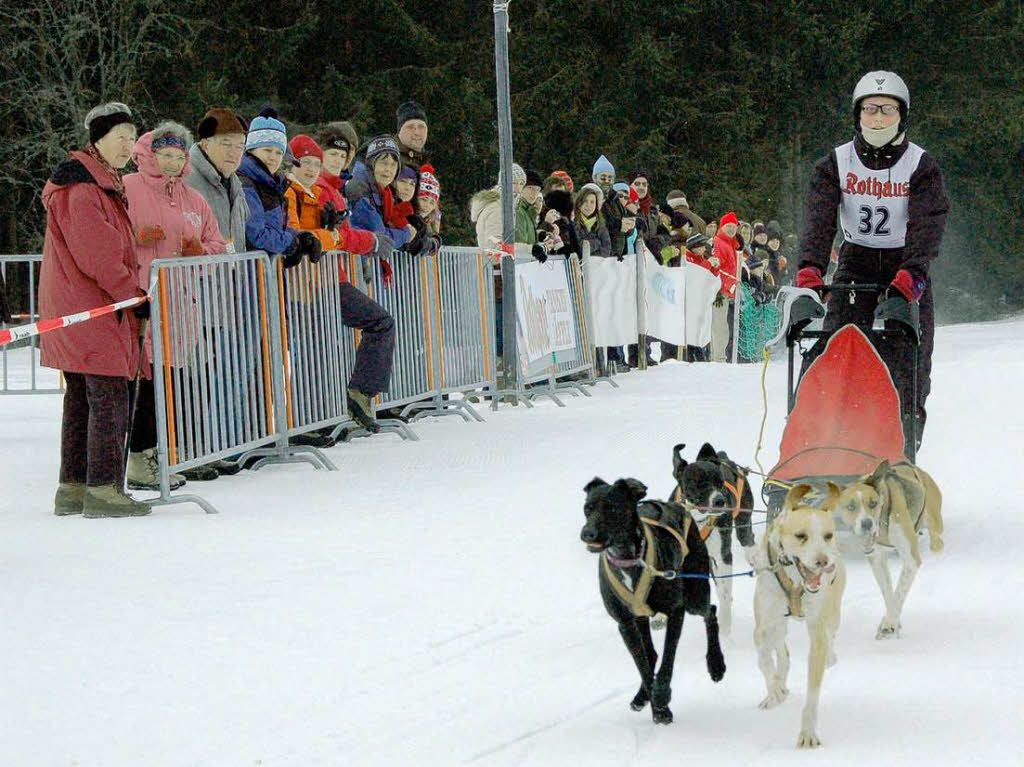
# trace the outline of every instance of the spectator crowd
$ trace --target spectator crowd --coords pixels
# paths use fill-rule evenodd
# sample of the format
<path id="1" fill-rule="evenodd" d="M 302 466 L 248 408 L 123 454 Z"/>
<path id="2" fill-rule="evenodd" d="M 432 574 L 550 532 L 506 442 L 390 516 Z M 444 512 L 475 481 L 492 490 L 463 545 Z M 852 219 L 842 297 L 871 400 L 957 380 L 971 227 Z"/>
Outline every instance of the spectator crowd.
<path id="1" fill-rule="evenodd" d="M 390 283 L 392 253 L 429 254 L 440 248 L 443 229 L 442 176 L 430 163 L 428 117 L 420 104 L 410 100 L 397 107 L 395 132 L 361 137 L 350 121 L 330 121 L 313 134 L 289 135 L 277 112 L 267 107 L 249 122 L 228 108 L 211 107 L 193 130 L 167 119 L 141 135 L 130 107 L 116 101 L 97 106 L 84 118 L 88 140 L 55 169 L 42 194 L 47 223 L 39 291 L 40 313 L 48 318 L 70 314 L 134 296 L 147 297 L 150 267 L 155 259 L 259 250 L 279 255 L 285 269 L 319 261 L 324 251 L 341 250 L 379 262 L 385 285 Z M 603 154 L 594 164 L 589 179 L 578 185 L 564 169 L 546 174 L 513 165 L 515 240 L 542 262 L 551 254 L 580 254 L 586 242 L 593 257 L 623 259 L 645 247 L 668 268 L 692 262 L 721 277 L 721 290 L 715 301 L 711 349 L 662 347 L 661 359 L 726 360 L 737 284 L 744 281 L 763 297 L 787 280 L 782 231 L 776 222 L 742 221 L 731 211 L 706 219 L 692 210 L 683 191 L 671 188 L 659 203 L 651 176 L 641 169 L 622 177 Z M 65 385 L 60 477 L 54 512 L 95 517 L 145 515 L 152 507 L 124 493 L 125 479 L 132 489 L 159 489 L 152 348 L 145 338 L 150 306 L 146 301 L 127 314 L 109 315 L 41 338 L 41 364 L 64 371 Z M 395 340 L 393 318 L 377 303 L 345 281 L 342 286 L 341 320 L 362 333 L 347 394 L 349 411 L 369 432 L 377 429 L 371 398 L 388 388 Z M 479 247 L 494 251 L 502 246 L 501 194 L 497 185 L 473 195 L 469 208 Z M 172 490 L 190 480 L 206 480 L 239 470 L 237 462 L 222 460 L 171 477 Z M 610 349 L 600 363 L 615 372 L 638 366 L 640 349 L 635 344 L 626 350 Z M 311 434 L 298 439 L 321 447 L 331 444 L 325 435 Z M 655 365 L 649 341 L 644 351 L 648 365 Z"/>

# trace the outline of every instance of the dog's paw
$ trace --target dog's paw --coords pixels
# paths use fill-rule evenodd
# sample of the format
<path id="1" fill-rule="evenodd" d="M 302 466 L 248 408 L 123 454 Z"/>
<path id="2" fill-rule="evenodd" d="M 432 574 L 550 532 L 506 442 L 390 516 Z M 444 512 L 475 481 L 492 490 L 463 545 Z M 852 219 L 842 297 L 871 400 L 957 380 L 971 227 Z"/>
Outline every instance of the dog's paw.
<path id="1" fill-rule="evenodd" d="M 673 715 L 670 709 L 666 705 L 665 707 L 659 708 L 652 707 L 652 712 L 653 722 L 656 724 L 671 724 L 673 721 Z"/>
<path id="2" fill-rule="evenodd" d="M 876 633 L 876 640 L 899 638 L 901 626 L 898 622 L 891 621 L 886 617 L 880 624 Z"/>
<path id="3" fill-rule="evenodd" d="M 944 543 L 941 537 L 937 535 L 933 534 L 930 537 L 930 550 L 934 552 L 938 552 L 944 550 Z"/>
<path id="4" fill-rule="evenodd" d="M 662 613 L 656 613 L 650 620 L 649 626 L 652 631 L 659 631 L 664 629 L 667 624 L 667 616 Z"/>
<path id="5" fill-rule="evenodd" d="M 801 731 L 797 741 L 797 748 L 816 748 L 821 745 L 821 741 L 815 732 L 811 731 Z"/>
<path id="6" fill-rule="evenodd" d="M 649 692 L 645 686 L 642 685 L 631 702 L 629 707 L 634 711 L 641 711 L 650 700 Z"/>
<path id="7" fill-rule="evenodd" d="M 759 708 L 766 710 L 773 708 L 781 704 L 788 696 L 789 692 L 785 687 L 778 686 L 769 690 L 768 695 L 759 703 Z"/>

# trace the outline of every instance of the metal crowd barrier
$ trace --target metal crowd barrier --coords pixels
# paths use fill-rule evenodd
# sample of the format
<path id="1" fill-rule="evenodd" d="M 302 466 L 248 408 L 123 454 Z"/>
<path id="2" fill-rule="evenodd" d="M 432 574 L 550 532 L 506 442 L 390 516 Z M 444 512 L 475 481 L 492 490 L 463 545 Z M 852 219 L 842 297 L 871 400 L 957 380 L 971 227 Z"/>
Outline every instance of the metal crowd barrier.
<path id="1" fill-rule="evenodd" d="M 346 389 L 354 355 L 350 333 L 341 320 L 341 284 L 348 279 L 349 255 L 339 251 L 325 252 L 317 265 L 305 260 L 293 268 L 284 271 L 281 259 L 276 257 L 279 312 L 282 319 L 280 338 L 284 364 L 285 433 L 290 437 L 314 430 L 337 430 L 355 425 L 348 412 Z"/>
<path id="2" fill-rule="evenodd" d="M 393 274 L 391 286 L 385 286 L 380 261 L 354 256 L 350 273 L 354 284 L 387 309 L 395 321 L 396 338 L 393 370 L 390 390 L 374 399 L 374 416 L 383 427 L 410 439 L 419 439 L 406 422 L 429 416 L 458 415 L 465 420 L 484 421 L 466 399 L 449 395 L 480 392 L 486 397 L 494 387 L 496 363 L 491 331 L 494 313 L 493 287 L 484 255 L 475 248 L 442 248 L 438 253 L 413 255 L 397 251 L 388 259 Z M 348 360 L 352 361 L 359 331 L 353 331 Z"/>
<path id="3" fill-rule="evenodd" d="M 161 496 L 153 504 L 195 502 L 210 514 L 216 510 L 201 497 L 186 493 L 170 495 L 169 474 L 226 458 L 255 459 L 254 470 L 267 463 L 310 462 L 316 467 L 335 468 L 320 452 L 306 446 L 289 446 L 287 438 L 282 333 L 277 275 L 271 259 L 263 252 L 187 258 L 157 259 L 151 265 L 152 284 L 156 284 L 151 307 L 152 348 Z"/>
<path id="4" fill-rule="evenodd" d="M 63 381 L 59 372 L 49 370 L 41 375 L 39 369 L 39 340 L 38 335 L 0 348 L 0 395 L 15 394 L 54 394 L 63 392 Z M 36 302 L 39 273 L 38 265 L 42 262 L 42 254 L 10 255 L 0 255 L 0 274 L 3 278 L 2 283 L 10 290 L 15 270 L 8 266 L 23 265 L 24 278 L 27 282 L 27 290 L 17 290 L 18 295 L 28 294 L 28 313 L 14 314 L 15 325 L 32 323 L 39 320 Z"/>

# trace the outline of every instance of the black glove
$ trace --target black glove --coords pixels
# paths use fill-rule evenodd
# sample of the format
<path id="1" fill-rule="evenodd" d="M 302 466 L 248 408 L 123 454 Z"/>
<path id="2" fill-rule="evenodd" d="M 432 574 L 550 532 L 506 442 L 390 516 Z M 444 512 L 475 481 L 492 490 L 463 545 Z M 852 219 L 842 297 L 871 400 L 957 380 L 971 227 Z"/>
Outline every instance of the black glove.
<path id="1" fill-rule="evenodd" d="M 336 229 L 341 222 L 340 213 L 332 202 L 326 202 L 322 208 L 320 216 L 320 224 L 323 229 Z"/>
<path id="2" fill-rule="evenodd" d="M 372 251 L 366 255 L 376 257 L 390 257 L 394 249 L 394 244 L 390 237 L 384 234 L 374 233 L 374 247 Z"/>
<path id="3" fill-rule="evenodd" d="M 722 293 L 718 293 L 713 303 L 713 306 L 718 307 L 723 306 L 725 302 L 725 298 Z"/>
<path id="4" fill-rule="evenodd" d="M 151 305 L 148 299 L 146 301 L 132 308 L 132 311 L 135 316 L 141 320 L 149 320 L 151 316 Z"/>
<path id="5" fill-rule="evenodd" d="M 281 255 L 284 268 L 289 269 L 299 264 L 302 258 L 303 253 L 301 249 L 300 233 L 296 233 L 291 242 Z"/>
<path id="6" fill-rule="evenodd" d="M 534 259 L 538 262 L 544 264 L 548 258 L 548 253 L 540 243 L 537 243 L 532 246 L 531 253 Z"/>
<path id="7" fill-rule="evenodd" d="M 616 255 L 616 260 L 619 262 L 623 262 L 624 260 L 625 253 L 618 253 L 620 254 Z"/>
<path id="8" fill-rule="evenodd" d="M 311 263 L 315 264 L 319 262 L 322 256 L 323 250 L 322 244 L 318 239 L 314 237 L 311 247 L 307 252 L 308 257 Z"/>
<path id="9" fill-rule="evenodd" d="M 297 246 L 300 260 L 303 255 L 307 255 L 312 263 L 319 261 L 322 253 L 322 247 L 317 237 L 311 231 L 299 231 L 296 235 Z"/>
<path id="10" fill-rule="evenodd" d="M 431 235 L 425 238 L 422 252 L 426 255 L 431 256 L 439 252 L 442 246 L 442 242 L 439 235 Z"/>

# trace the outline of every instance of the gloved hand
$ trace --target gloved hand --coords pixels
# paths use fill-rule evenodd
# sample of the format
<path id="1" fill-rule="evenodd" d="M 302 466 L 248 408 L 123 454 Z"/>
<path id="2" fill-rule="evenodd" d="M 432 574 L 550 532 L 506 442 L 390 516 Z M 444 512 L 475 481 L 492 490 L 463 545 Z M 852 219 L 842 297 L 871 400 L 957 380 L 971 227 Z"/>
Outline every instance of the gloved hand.
<path id="1" fill-rule="evenodd" d="M 300 263 L 302 258 L 303 253 L 300 248 L 300 240 L 297 232 L 291 242 L 282 253 L 282 263 L 284 268 L 288 269 L 292 268 Z"/>
<path id="2" fill-rule="evenodd" d="M 393 283 L 393 270 L 388 260 L 381 258 L 380 263 L 382 275 L 382 281 L 385 288 L 390 288 Z"/>
<path id="3" fill-rule="evenodd" d="M 375 233 L 373 250 L 366 255 L 381 258 L 390 256 L 394 250 L 394 244 L 390 237 L 384 234 Z"/>
<path id="4" fill-rule="evenodd" d="M 924 280 L 917 278 L 908 270 L 904 269 L 900 269 L 896 274 L 894 279 L 890 284 L 885 293 L 883 298 L 903 297 L 906 301 L 911 302 L 918 300 L 925 290 L 926 284 Z M 880 296 L 880 301 L 884 299 Z"/>
<path id="5" fill-rule="evenodd" d="M 720 291 L 716 296 L 712 306 L 718 307 L 722 307 L 725 302 L 725 296 Z"/>
<path id="6" fill-rule="evenodd" d="M 817 290 L 825 287 L 821 272 L 817 267 L 804 267 L 797 272 L 796 287 Z"/>
<path id="7" fill-rule="evenodd" d="M 333 202 L 327 201 L 321 209 L 320 218 L 320 226 L 325 229 L 332 230 L 337 228 L 340 223 L 340 213 L 335 206 Z"/>
<path id="8" fill-rule="evenodd" d="M 540 243 L 535 243 L 532 247 L 531 254 L 536 261 L 543 264 L 548 260 L 548 253 Z"/>
<path id="9" fill-rule="evenodd" d="M 314 236 L 313 237 L 311 244 L 307 251 L 307 255 L 311 263 L 316 264 L 321 260 L 323 249 L 322 244 L 319 239 Z"/>
<path id="10" fill-rule="evenodd" d="M 167 238 L 161 226 L 155 225 L 145 225 L 137 232 L 137 244 L 145 246 L 152 245 Z"/>
<path id="11" fill-rule="evenodd" d="M 205 251 L 201 243 L 196 238 L 191 238 L 187 239 L 183 239 L 181 246 L 181 255 L 186 256 L 200 256 L 205 255 Z"/>
<path id="12" fill-rule="evenodd" d="M 616 260 L 619 262 L 624 262 L 625 253 L 620 253 L 616 255 Z"/>
<path id="13" fill-rule="evenodd" d="M 149 320 L 151 316 L 151 304 L 147 296 L 147 300 L 132 308 L 132 311 L 135 316 L 141 320 Z"/>
<path id="14" fill-rule="evenodd" d="M 311 231 L 299 231 L 296 235 L 297 246 L 300 260 L 303 255 L 307 255 L 312 263 L 318 263 L 322 254 L 322 247 L 317 237 Z"/>

